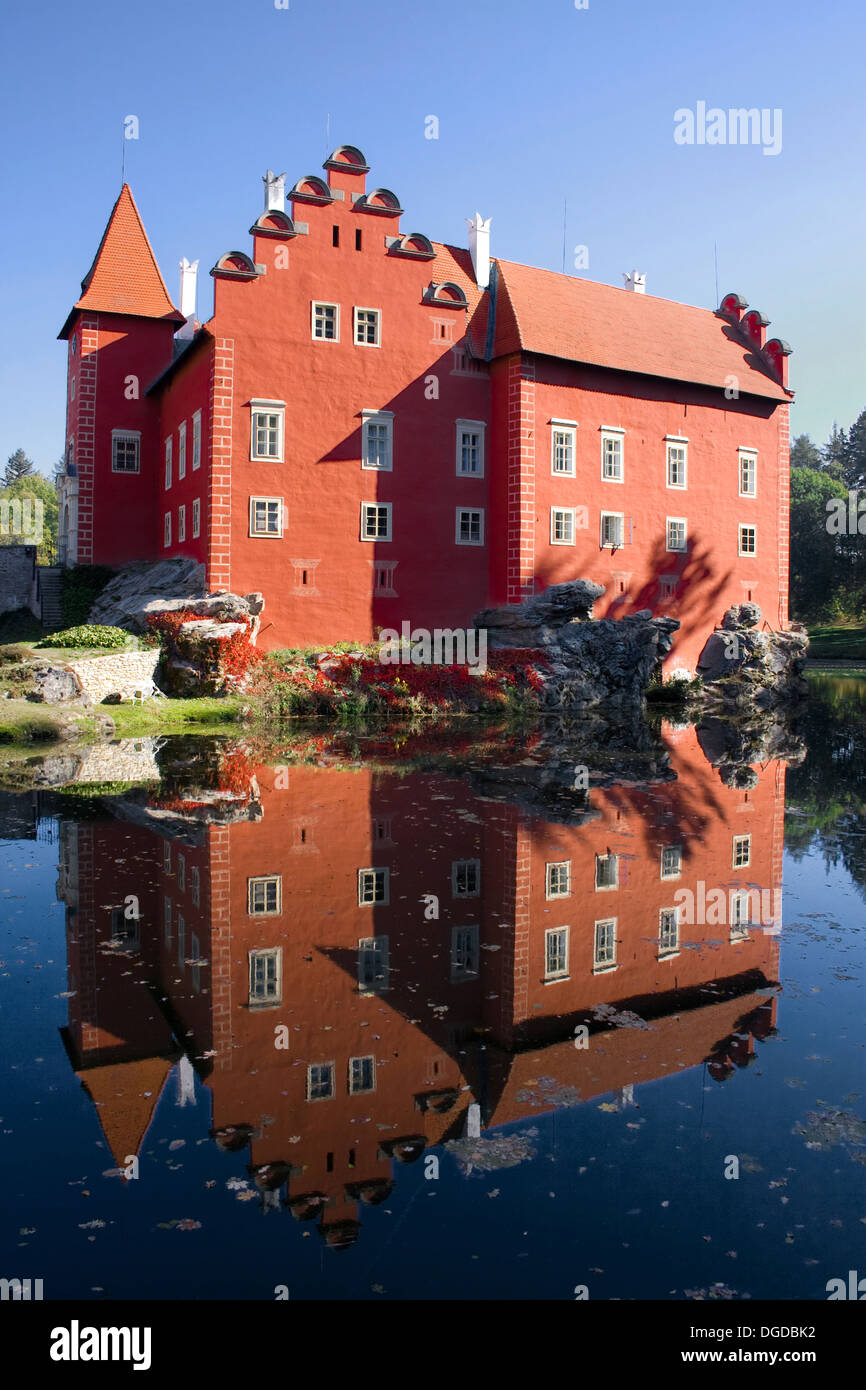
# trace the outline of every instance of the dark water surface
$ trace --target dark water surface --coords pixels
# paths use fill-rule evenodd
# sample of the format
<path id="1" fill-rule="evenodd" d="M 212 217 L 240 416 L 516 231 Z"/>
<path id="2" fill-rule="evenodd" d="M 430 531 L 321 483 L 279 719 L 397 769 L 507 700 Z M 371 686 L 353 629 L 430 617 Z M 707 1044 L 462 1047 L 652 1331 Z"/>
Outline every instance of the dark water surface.
<path id="1" fill-rule="evenodd" d="M 772 759 L 736 769 L 719 765 L 705 732 L 665 725 L 641 772 L 626 758 L 585 756 L 591 791 L 543 747 L 492 746 L 436 771 L 355 753 L 335 760 L 321 739 L 302 762 L 273 766 L 221 744 L 158 748 L 143 743 L 129 752 L 136 789 L 94 785 L 90 797 L 50 788 L 2 798 L 3 913 L 0 953 L 2 1277 L 43 1278 L 45 1299 L 273 1299 L 279 1285 L 294 1299 L 573 1299 L 581 1286 L 591 1299 L 729 1298 L 827 1299 L 826 1282 L 864 1265 L 866 1128 L 863 1024 L 866 738 L 866 680 L 818 676 L 801 730 L 808 752 L 799 766 Z"/>

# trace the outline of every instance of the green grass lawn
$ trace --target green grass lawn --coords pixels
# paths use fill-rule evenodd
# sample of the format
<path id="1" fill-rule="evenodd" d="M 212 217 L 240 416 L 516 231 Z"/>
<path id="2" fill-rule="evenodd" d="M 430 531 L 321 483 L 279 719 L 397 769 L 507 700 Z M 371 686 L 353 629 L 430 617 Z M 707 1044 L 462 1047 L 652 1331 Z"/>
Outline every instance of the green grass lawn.
<path id="1" fill-rule="evenodd" d="M 810 642 L 808 655 L 811 660 L 833 659 L 844 660 L 866 660 L 866 625 L 857 626 L 822 626 L 809 629 Z"/>
<path id="2" fill-rule="evenodd" d="M 117 738 L 140 737 L 165 733 L 191 732 L 200 733 L 226 733 L 226 727 L 238 723 L 243 702 L 239 696 L 222 698 L 200 697 L 198 698 L 151 700 L 141 704 L 127 704 L 99 707 L 100 714 L 107 714 L 113 719 Z"/>

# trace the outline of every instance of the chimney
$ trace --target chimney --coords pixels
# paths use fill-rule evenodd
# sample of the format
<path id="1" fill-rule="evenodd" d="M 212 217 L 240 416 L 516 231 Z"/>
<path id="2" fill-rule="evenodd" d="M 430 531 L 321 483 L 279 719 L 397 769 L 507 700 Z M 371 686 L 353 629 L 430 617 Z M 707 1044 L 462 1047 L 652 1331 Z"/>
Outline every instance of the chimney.
<path id="1" fill-rule="evenodd" d="M 624 273 L 625 287 L 628 290 L 636 293 L 645 294 L 646 290 L 646 274 L 634 270 L 630 273 Z"/>
<path id="2" fill-rule="evenodd" d="M 467 219 L 467 226 L 469 230 L 469 249 L 475 274 L 477 287 L 483 290 L 488 288 L 490 279 L 490 217 L 485 223 L 477 211 L 473 219 Z"/>
<path id="3" fill-rule="evenodd" d="M 180 263 L 180 311 L 184 316 L 186 320 L 177 333 L 177 337 L 182 340 L 187 340 L 193 337 L 195 330 L 195 313 L 198 260 L 191 263 L 184 257 Z"/>
<path id="4" fill-rule="evenodd" d="M 265 185 L 265 200 L 264 207 L 266 212 L 277 210 L 285 213 L 285 172 L 279 175 L 274 174 L 269 168 L 262 180 Z"/>

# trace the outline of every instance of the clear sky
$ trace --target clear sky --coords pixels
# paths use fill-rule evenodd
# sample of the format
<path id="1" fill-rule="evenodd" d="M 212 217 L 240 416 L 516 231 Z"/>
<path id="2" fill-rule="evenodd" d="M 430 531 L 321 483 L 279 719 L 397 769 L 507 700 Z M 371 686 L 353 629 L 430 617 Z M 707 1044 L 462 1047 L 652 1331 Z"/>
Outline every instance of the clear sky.
<path id="1" fill-rule="evenodd" d="M 371 179 L 396 191 L 406 212 L 402 228 L 466 246 L 465 219 L 477 209 L 492 220 L 492 254 L 561 270 L 566 202 L 566 270 L 614 285 L 633 267 L 647 274 L 647 293 L 715 308 L 714 242 L 718 247 L 719 291 L 738 290 L 791 345 L 792 430 L 823 442 L 834 420 L 846 428 L 866 405 L 866 183 L 864 173 L 866 10 L 860 0 L 592 0 L 580 11 L 572 0 L 455 0 L 394 4 L 344 0 L 235 0 L 35 0 L 4 8 L 0 105 L 3 121 L 0 324 L 0 464 L 19 445 L 49 474 L 64 447 L 65 346 L 55 339 L 90 264 L 121 183 L 121 158 L 170 293 L 177 300 L 179 259 L 200 259 L 198 317 L 212 312 L 211 265 L 227 249 L 250 249 L 249 226 L 262 208 L 262 175 L 268 166 L 294 179 L 316 171 L 336 143 L 356 143 L 372 165 Z M 762 145 L 676 144 L 674 112 L 712 107 L 781 110 L 781 151 L 765 155 Z M 127 115 L 139 117 L 140 139 L 122 140 Z M 589 267 L 574 270 L 574 247 L 588 246 Z M 429 115 L 439 118 L 438 139 L 426 139 Z"/>

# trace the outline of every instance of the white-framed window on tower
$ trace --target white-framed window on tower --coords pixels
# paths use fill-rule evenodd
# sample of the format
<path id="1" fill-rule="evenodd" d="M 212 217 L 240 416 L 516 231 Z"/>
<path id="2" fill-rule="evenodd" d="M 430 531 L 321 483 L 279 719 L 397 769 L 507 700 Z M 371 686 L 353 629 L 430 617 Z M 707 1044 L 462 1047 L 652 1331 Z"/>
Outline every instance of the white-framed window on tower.
<path id="1" fill-rule="evenodd" d="M 458 476 L 465 477 L 483 478 L 485 470 L 485 422 L 473 420 L 458 419 L 456 423 L 456 471 Z"/>

